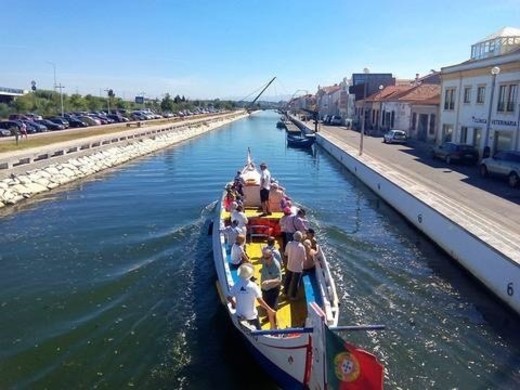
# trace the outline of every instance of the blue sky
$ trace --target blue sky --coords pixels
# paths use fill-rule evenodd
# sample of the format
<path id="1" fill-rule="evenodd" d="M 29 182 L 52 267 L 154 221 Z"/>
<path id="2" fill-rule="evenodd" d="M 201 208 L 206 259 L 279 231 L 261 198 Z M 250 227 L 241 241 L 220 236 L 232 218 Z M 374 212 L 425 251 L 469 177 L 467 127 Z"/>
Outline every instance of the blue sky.
<path id="1" fill-rule="evenodd" d="M 274 100 L 281 95 L 292 95 L 298 90 L 316 91 L 318 85 L 331 85 L 367 68 L 372 72 L 392 73 L 399 78 L 413 78 L 417 72 L 423 75 L 434 69 L 458 63 L 470 58 L 470 45 L 506 26 L 520 28 L 520 0 L 440 0 L 435 2 L 416 0 L 368 0 L 357 2 L 345 0 L 300 1 L 286 0 L 142 0 L 72 0 L 0 0 L 2 27 L 0 34 L 0 86 L 29 89 L 31 80 L 35 80 L 40 89 L 53 89 L 53 62 L 56 67 L 57 81 L 65 86 L 64 93 L 98 94 L 109 87 L 119 96 L 129 99 L 143 91 L 147 97 L 162 97 L 165 93 L 184 95 L 189 98 L 243 98 L 258 90 L 273 77 L 278 78 L 264 95 Z"/>

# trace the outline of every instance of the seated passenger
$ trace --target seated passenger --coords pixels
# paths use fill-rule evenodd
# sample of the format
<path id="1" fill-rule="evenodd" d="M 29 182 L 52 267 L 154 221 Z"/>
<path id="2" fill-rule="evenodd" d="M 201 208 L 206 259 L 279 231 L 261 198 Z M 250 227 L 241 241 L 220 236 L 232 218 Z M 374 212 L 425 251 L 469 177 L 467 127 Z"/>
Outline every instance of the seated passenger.
<path id="1" fill-rule="evenodd" d="M 246 254 L 245 245 L 245 239 L 246 239 L 245 235 L 239 234 L 236 238 L 235 242 L 231 249 L 231 263 L 236 267 L 240 266 L 241 264 L 246 262 L 250 262 L 248 255 Z"/>
<path id="2" fill-rule="evenodd" d="M 303 272 L 309 272 L 314 271 L 315 267 L 315 256 L 317 252 L 317 251 L 312 248 L 312 244 L 310 240 L 306 238 L 303 242 L 303 246 L 305 247 L 306 256 L 305 260 L 303 264 Z"/>
<path id="3" fill-rule="evenodd" d="M 261 291 L 259 287 L 255 282 L 251 281 L 254 271 L 252 264 L 247 263 L 241 265 L 238 270 L 239 279 L 229 291 L 230 295 L 226 298 L 231 305 L 236 311 L 238 318 L 246 321 L 257 329 L 262 329 L 258 317 L 258 312 L 256 306 L 257 303 L 266 310 L 272 329 L 276 329 L 276 322 L 275 318 L 276 312 L 263 300 Z"/>
<path id="4" fill-rule="evenodd" d="M 243 210 L 243 206 L 241 205 L 237 205 L 236 210 L 234 210 L 231 214 L 231 221 L 237 221 L 238 225 L 238 228 L 242 230 L 241 231 L 244 236 L 247 234 L 247 225 L 249 221 L 245 214 Z"/>

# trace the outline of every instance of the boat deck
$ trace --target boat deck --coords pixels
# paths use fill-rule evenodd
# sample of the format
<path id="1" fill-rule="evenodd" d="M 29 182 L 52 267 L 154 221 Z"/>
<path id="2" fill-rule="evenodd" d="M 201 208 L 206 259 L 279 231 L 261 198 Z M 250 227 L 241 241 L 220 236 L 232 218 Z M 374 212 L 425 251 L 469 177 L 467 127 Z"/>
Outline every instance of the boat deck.
<path id="1" fill-rule="evenodd" d="M 278 328 L 280 329 L 304 326 L 307 315 L 307 304 L 311 302 L 315 302 L 322 306 L 317 280 L 314 273 L 308 273 L 303 276 L 298 295 L 297 301 L 290 301 L 282 293 L 278 299 L 277 322 Z M 260 270 L 262 266 L 260 261 L 262 253 L 262 247 L 266 245 L 266 237 L 251 235 L 249 233 L 254 231 L 254 227 L 263 226 L 277 226 L 280 218 L 283 216 L 283 212 L 273 212 L 271 216 L 260 217 L 260 212 L 255 208 L 245 208 L 246 215 L 249 220 L 248 229 L 248 237 L 246 245 L 246 251 L 254 267 L 255 272 L 254 276 L 260 282 Z M 263 308 L 258 308 L 260 320 L 263 329 L 270 329 L 270 324 Z M 274 228 L 270 232 L 277 240 L 277 248 L 280 250 L 281 239 L 279 231 Z M 221 217 L 224 221 L 230 221 L 230 213 L 223 209 Z M 233 280 L 238 281 L 237 268 L 230 267 Z M 226 250 L 228 263 L 231 264 L 230 253 L 230 246 Z"/>

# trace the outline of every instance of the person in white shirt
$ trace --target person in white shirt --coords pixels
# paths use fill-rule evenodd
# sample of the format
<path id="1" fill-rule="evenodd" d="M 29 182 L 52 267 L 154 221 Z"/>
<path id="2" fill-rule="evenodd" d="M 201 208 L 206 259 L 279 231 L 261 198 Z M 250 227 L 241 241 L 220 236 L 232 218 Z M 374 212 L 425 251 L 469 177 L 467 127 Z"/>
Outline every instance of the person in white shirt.
<path id="1" fill-rule="evenodd" d="M 237 221 L 238 225 L 238 227 L 241 231 L 243 235 L 247 235 L 247 226 L 248 222 L 249 222 L 247 217 L 243 210 L 243 206 L 239 205 L 238 204 L 236 208 L 231 214 L 231 221 Z"/>
<path id="2" fill-rule="evenodd" d="M 246 253 L 244 243 L 245 245 L 245 235 L 240 234 L 236 236 L 236 240 L 231 249 L 231 262 L 234 266 L 238 267 L 243 263 L 251 261 Z"/>
<path id="3" fill-rule="evenodd" d="M 260 197 L 262 208 L 262 214 L 259 216 L 266 216 L 272 214 L 270 209 L 269 200 L 269 195 L 271 187 L 271 176 L 270 172 L 267 168 L 265 161 L 260 164 L 261 173 L 260 182 Z"/>
<path id="4" fill-rule="evenodd" d="M 285 255 L 287 259 L 286 274 L 283 292 L 291 300 L 296 300 L 297 298 L 298 289 L 303 270 L 303 265 L 306 259 L 306 253 L 305 248 L 301 242 L 303 237 L 302 233 L 297 230 L 294 234 L 293 240 L 288 243 L 285 250 Z"/>
<path id="5" fill-rule="evenodd" d="M 235 242 L 238 235 L 242 233 L 242 230 L 238 228 L 238 222 L 236 221 L 232 221 L 230 225 L 227 226 L 222 229 L 222 233 L 224 234 L 226 244 L 227 244 L 229 251 Z"/>
<path id="6" fill-rule="evenodd" d="M 254 282 L 250 280 L 253 275 L 254 271 L 253 265 L 249 263 L 245 263 L 240 266 L 238 270 L 239 280 L 231 288 L 229 292 L 230 294 L 227 298 L 239 319 L 244 319 L 259 330 L 261 327 L 258 317 L 258 313 L 255 302 L 257 303 L 266 310 L 272 329 L 276 329 L 276 321 L 275 319 L 276 311 L 271 308 L 263 299 L 260 287 Z"/>

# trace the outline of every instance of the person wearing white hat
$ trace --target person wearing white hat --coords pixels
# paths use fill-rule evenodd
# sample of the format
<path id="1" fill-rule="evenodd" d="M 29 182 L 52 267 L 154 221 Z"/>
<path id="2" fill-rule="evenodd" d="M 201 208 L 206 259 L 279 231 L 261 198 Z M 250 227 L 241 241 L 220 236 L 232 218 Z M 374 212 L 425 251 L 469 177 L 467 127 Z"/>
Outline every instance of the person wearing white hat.
<path id="1" fill-rule="evenodd" d="M 245 320 L 257 329 L 262 329 L 258 317 L 258 312 L 256 306 L 256 302 L 266 310 L 272 329 L 276 328 L 275 319 L 276 311 L 271 308 L 262 298 L 262 293 L 260 288 L 255 282 L 251 281 L 254 271 L 253 265 L 250 263 L 243 263 L 238 269 L 239 280 L 233 285 L 229 292 L 230 294 L 227 299 L 235 310 L 238 317 Z"/>

